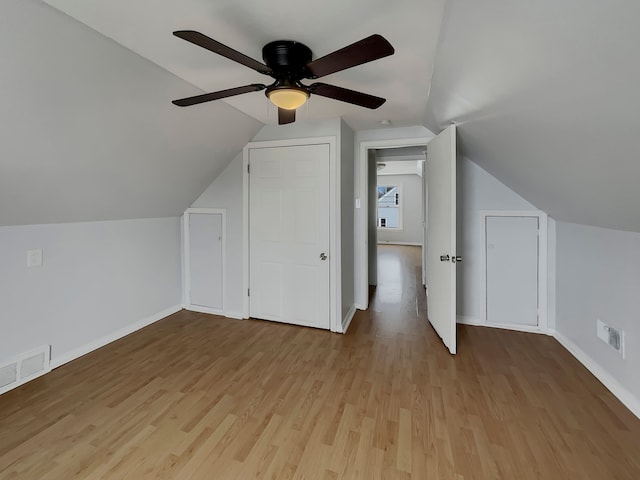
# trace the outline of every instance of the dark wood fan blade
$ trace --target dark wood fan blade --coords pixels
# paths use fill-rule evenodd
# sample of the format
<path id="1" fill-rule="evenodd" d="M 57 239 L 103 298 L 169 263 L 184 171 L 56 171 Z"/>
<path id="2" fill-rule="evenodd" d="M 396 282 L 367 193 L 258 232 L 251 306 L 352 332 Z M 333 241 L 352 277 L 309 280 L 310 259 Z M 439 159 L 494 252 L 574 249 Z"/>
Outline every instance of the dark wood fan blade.
<path id="1" fill-rule="evenodd" d="M 173 32 L 174 35 L 187 41 L 225 57 L 255 70 L 261 73 L 269 75 L 273 73 L 271 69 L 262 63 L 251 58 L 203 34 L 192 30 L 185 30 L 183 31 L 177 31 Z"/>
<path id="2" fill-rule="evenodd" d="M 279 125 L 287 124 L 289 123 L 293 123 L 295 120 L 296 111 L 295 110 L 291 110 L 280 108 L 278 108 L 278 121 Z"/>
<path id="3" fill-rule="evenodd" d="M 311 62 L 306 65 L 306 78 L 318 78 L 359 65 L 388 56 L 393 54 L 395 50 L 385 38 L 378 34 L 375 34 Z"/>
<path id="4" fill-rule="evenodd" d="M 251 92 L 263 90 L 267 86 L 260 84 L 252 84 L 244 86 L 204 94 L 172 101 L 172 103 L 178 106 L 184 107 L 233 96 Z"/>
<path id="5" fill-rule="evenodd" d="M 376 109 L 385 103 L 386 99 L 379 97 L 348 89 L 322 83 L 315 83 L 309 86 L 309 91 L 314 94 L 353 104 L 371 109 Z"/>

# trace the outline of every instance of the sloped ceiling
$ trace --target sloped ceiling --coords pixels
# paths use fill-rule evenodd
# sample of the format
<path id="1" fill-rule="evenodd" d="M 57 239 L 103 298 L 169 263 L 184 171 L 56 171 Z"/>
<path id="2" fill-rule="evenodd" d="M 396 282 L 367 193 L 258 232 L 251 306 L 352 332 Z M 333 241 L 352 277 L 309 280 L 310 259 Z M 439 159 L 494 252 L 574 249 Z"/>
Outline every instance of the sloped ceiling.
<path id="1" fill-rule="evenodd" d="M 257 60 L 262 60 L 262 47 L 268 42 L 281 39 L 295 40 L 306 44 L 318 58 L 375 33 L 385 35 L 397 52 L 392 56 L 324 77 L 321 81 L 387 98 L 387 102 L 380 108 L 374 111 L 313 95 L 297 113 L 299 120 L 340 117 L 354 130 L 377 128 L 380 120 L 390 120 L 394 126 L 422 125 L 427 98 L 427 87 L 431 76 L 444 0 L 327 0 L 320 2 L 305 0 L 138 0 L 45 0 L 46 2 L 205 91 L 215 91 L 253 83 L 269 83 L 270 78 L 171 35 L 174 30 L 193 29 L 211 37 Z M 226 102 L 265 124 L 277 123 L 277 112 L 261 91 L 217 101 Z M 172 91 L 172 99 L 190 96 L 189 89 L 177 88 Z"/>
<path id="2" fill-rule="evenodd" d="M 224 103 L 193 109 L 187 114 L 169 103 L 177 92 L 187 95 L 201 93 L 197 88 L 47 5 L 35 0 L 3 0 L 0 6 L 0 225 L 32 224 L 170 216 L 180 215 L 198 196 L 263 125 Z"/>
<path id="3" fill-rule="evenodd" d="M 533 204 L 560 220 L 640 232 L 637 180 L 640 176 L 636 137 L 640 129 L 637 87 L 640 70 L 636 49 L 640 42 L 640 3 L 629 0 L 508 1 L 430 0 L 323 2 L 236 0 L 135 1 L 113 0 L 45 0 L 85 25 L 36 0 L 3 0 L 0 9 L 0 225 L 168 216 L 181 214 L 265 123 L 275 123 L 275 113 L 261 93 L 183 109 L 170 105 L 171 99 L 263 80 L 255 72 L 171 36 L 172 29 L 196 28 L 259 60 L 261 45 L 278 38 L 292 38 L 310 45 L 318 57 L 375 32 L 385 35 L 398 50 L 395 56 L 326 77 L 326 82 L 389 97 L 382 110 L 371 111 L 316 97 L 298 114 L 301 120 L 341 116 L 356 130 L 375 128 L 385 118 L 397 126 L 423 124 L 436 133 L 454 121 L 459 127 L 460 151 Z"/>
<path id="4" fill-rule="evenodd" d="M 458 126 L 461 152 L 538 207 L 560 220 L 640 232 L 640 161 L 638 138 L 640 132 L 639 95 L 640 64 L 638 60 L 640 3 L 635 1 L 567 0 L 563 1 L 539 0 L 534 2 L 499 0 L 447 0 L 426 115 L 426 126 L 436 133 L 454 121 Z"/>

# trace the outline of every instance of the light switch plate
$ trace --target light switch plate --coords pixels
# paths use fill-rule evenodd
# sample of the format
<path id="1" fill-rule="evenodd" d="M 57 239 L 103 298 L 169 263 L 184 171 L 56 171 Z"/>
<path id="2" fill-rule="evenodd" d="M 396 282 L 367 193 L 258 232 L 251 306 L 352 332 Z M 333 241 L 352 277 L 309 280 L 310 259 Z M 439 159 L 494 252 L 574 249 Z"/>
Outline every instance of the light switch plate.
<path id="1" fill-rule="evenodd" d="M 42 264 L 43 253 L 42 249 L 27 250 L 27 267 L 40 267 Z"/>

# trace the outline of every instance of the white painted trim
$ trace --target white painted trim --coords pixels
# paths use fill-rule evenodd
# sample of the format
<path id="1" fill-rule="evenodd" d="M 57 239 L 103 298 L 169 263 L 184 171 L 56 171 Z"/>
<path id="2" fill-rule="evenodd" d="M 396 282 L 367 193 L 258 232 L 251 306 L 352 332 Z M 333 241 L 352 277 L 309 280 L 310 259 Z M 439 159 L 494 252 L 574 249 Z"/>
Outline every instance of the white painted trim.
<path id="1" fill-rule="evenodd" d="M 330 298 L 330 331 L 335 332 L 342 332 L 341 315 L 341 230 L 341 202 L 339 185 L 341 180 L 340 173 L 340 160 L 338 154 L 336 136 L 316 137 L 250 142 L 243 149 L 243 299 L 243 318 L 250 318 L 249 296 L 245 293 L 249 290 L 249 267 L 250 263 L 249 252 L 249 217 L 250 213 L 249 204 L 249 181 L 250 177 L 248 171 L 250 149 L 329 144 L 329 162 L 330 190 L 329 194 L 330 250 L 329 254 L 330 282 L 329 294 Z"/>
<path id="2" fill-rule="evenodd" d="M 225 315 L 225 317 L 233 319 L 244 320 L 244 318 L 242 312 L 226 312 Z"/>
<path id="3" fill-rule="evenodd" d="M 183 254 L 184 262 L 183 267 L 184 283 L 183 300 L 184 308 L 191 311 L 223 315 L 226 303 L 226 245 L 227 241 L 226 226 L 226 209 L 212 208 L 189 208 L 185 210 L 183 217 Z M 221 215 L 222 231 L 222 309 L 213 309 L 205 306 L 197 305 L 193 305 L 191 301 L 190 250 L 190 233 L 189 222 L 191 214 L 217 214 Z"/>
<path id="4" fill-rule="evenodd" d="M 485 326 L 484 324 L 479 318 L 471 316 L 465 315 L 456 315 L 456 322 L 459 324 L 478 326 Z"/>
<path id="5" fill-rule="evenodd" d="M 51 360 L 51 369 L 55 369 L 69 362 L 100 348 L 145 327 L 150 325 L 183 309 L 181 305 L 176 305 L 163 310 L 132 324 L 126 326 L 114 332 L 86 344 L 71 351 L 64 353 L 57 357 Z"/>
<path id="6" fill-rule="evenodd" d="M 250 143 L 243 148 L 243 172 L 242 215 L 242 288 L 241 294 L 243 299 L 242 304 L 242 319 L 248 319 L 250 315 L 249 290 L 249 271 L 250 267 L 249 260 L 249 205 L 249 149 Z"/>
<path id="7" fill-rule="evenodd" d="M 548 279 L 547 273 L 548 257 L 548 231 L 547 214 L 541 211 L 517 210 L 480 210 L 480 216 L 483 248 L 482 253 L 482 311 L 481 324 L 486 326 L 538 333 L 548 334 L 548 291 L 547 287 Z M 505 325 L 488 324 L 487 319 L 487 244 L 486 217 L 538 217 L 538 223 L 538 326 L 515 325 Z"/>
<path id="8" fill-rule="evenodd" d="M 356 312 L 356 308 L 355 305 L 352 305 L 349 310 L 345 316 L 342 320 L 342 328 L 341 333 L 345 334 L 347 331 Z"/>
<path id="9" fill-rule="evenodd" d="M 426 145 L 435 137 L 420 137 L 415 138 L 363 141 L 359 142 L 358 152 L 359 158 L 359 172 L 356 172 L 356 176 L 359 180 L 359 192 L 358 192 L 360 204 L 359 215 L 359 225 L 355 225 L 359 232 L 359 241 L 355 245 L 354 255 L 359 259 L 359 272 L 358 284 L 355 285 L 355 304 L 358 309 L 365 310 L 368 308 L 368 290 L 369 286 L 368 271 L 368 149 L 374 149 L 395 148 L 413 146 L 421 146 Z"/>
<path id="10" fill-rule="evenodd" d="M 186 263 L 185 258 L 185 243 L 186 245 L 185 236 L 186 223 L 184 211 L 180 218 L 180 243 L 181 247 L 180 250 L 181 259 L 180 257 L 181 265 L 180 263 L 181 281 L 181 302 L 183 310 L 186 306 L 186 284 L 185 267 Z"/>
<path id="11" fill-rule="evenodd" d="M 220 316 L 224 316 L 226 317 L 225 313 L 223 310 L 215 309 L 203 306 L 197 305 L 191 305 L 184 308 L 186 309 L 186 310 L 194 312 L 207 314 Z"/>
<path id="12" fill-rule="evenodd" d="M 377 244 L 380 245 L 392 245 L 413 246 L 422 246 L 422 243 L 415 242 L 411 242 L 391 241 L 382 241 L 378 240 Z"/>
<path id="13" fill-rule="evenodd" d="M 553 337 L 564 347 L 584 366 L 619 400 L 637 417 L 640 418 L 640 400 L 635 396 L 592 358 L 581 349 L 572 341 L 561 333 L 556 331 Z"/>
<path id="14" fill-rule="evenodd" d="M 530 333 L 548 335 L 553 335 L 548 330 L 544 331 L 537 327 L 524 325 L 512 324 L 488 324 L 478 318 L 470 316 L 457 315 L 456 320 L 458 324 L 491 328 Z"/>

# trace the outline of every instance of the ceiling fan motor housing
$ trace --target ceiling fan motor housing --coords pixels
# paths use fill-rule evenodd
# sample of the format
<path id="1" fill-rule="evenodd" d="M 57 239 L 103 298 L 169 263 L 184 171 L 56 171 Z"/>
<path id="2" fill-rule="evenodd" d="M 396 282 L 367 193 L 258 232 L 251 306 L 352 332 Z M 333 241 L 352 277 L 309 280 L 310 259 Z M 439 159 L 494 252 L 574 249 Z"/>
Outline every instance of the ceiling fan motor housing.
<path id="1" fill-rule="evenodd" d="M 265 64 L 273 70 L 277 79 L 285 77 L 295 81 L 305 77 L 305 67 L 312 59 L 312 51 L 305 45 L 296 41 L 284 40 L 278 40 L 269 43 L 264 46 L 262 50 L 262 56 Z"/>

